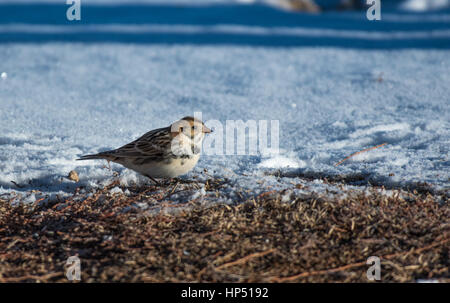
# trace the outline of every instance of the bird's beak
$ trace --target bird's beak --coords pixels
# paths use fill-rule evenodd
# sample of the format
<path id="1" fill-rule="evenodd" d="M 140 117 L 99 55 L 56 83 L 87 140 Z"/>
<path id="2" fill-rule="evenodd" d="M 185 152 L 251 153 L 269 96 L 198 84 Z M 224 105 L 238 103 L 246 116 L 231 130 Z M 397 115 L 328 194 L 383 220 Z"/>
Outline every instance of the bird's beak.
<path id="1" fill-rule="evenodd" d="M 209 133 L 213 132 L 213 131 L 204 125 L 203 126 L 203 133 Z"/>

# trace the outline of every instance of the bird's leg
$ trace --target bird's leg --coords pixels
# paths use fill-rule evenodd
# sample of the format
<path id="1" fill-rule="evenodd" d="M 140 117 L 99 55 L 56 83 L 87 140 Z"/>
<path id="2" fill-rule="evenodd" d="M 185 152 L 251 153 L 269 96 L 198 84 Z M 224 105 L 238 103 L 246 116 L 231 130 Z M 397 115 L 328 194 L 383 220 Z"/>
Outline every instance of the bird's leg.
<path id="1" fill-rule="evenodd" d="M 152 177 L 148 175 L 144 175 L 147 177 L 152 180 L 155 184 L 159 186 L 160 185 L 161 185 L 159 182 Z"/>
<path id="2" fill-rule="evenodd" d="M 102 168 L 104 168 L 110 171 L 111 171 L 111 169 L 110 160 L 106 159 L 105 160 L 107 161 L 107 165 L 103 165 Z"/>

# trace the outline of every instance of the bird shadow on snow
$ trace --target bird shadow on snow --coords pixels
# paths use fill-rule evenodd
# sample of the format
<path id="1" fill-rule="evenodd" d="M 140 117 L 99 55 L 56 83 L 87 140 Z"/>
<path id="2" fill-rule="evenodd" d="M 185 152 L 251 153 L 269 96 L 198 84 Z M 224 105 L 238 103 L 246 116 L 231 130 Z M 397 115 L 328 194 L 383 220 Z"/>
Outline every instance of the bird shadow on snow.
<path id="1" fill-rule="evenodd" d="M 15 182 L 17 181 L 12 180 L 9 182 L 0 182 L 0 187 L 7 190 L 12 190 L 16 192 L 20 192 L 24 193 L 36 191 L 40 191 L 45 192 L 45 191 L 59 193 L 57 192 L 72 193 L 81 185 L 72 181 L 71 181 L 65 177 L 54 174 L 46 174 L 29 180 L 25 183 Z"/>
<path id="2" fill-rule="evenodd" d="M 365 10 L 350 12 L 327 12 L 320 14 L 310 14 L 280 10 L 270 6 L 259 4 L 244 5 L 240 4 L 182 5 L 148 5 L 140 4 L 96 5 L 82 4 L 81 21 L 68 21 L 65 14 L 68 7 L 64 2 L 60 4 L 0 4 L 0 42 L 5 43 L 27 42 L 32 43 L 61 42 L 163 44 L 230 45 L 265 46 L 274 47 L 302 47 L 314 46 L 371 49 L 428 48 L 450 48 L 450 40 L 447 36 L 431 35 L 424 37 L 415 37 L 415 32 L 430 32 L 438 30 L 448 30 L 448 23 L 437 20 L 429 20 L 422 22 L 420 14 L 408 14 L 418 21 L 404 21 L 400 18 L 378 22 L 367 21 Z M 402 32 L 403 36 L 394 38 L 389 35 L 393 32 Z M 223 28 L 218 30 L 212 30 L 215 25 Z M 371 33 L 375 33 L 377 38 L 370 38 Z M 288 31 L 276 31 L 281 28 Z M 225 30 L 224 26 L 232 27 Z"/>
<path id="3" fill-rule="evenodd" d="M 4 182 L 0 182 L 0 187 L 8 191 L 12 191 L 23 194 L 28 193 L 35 192 L 52 193 L 51 196 L 57 195 L 61 193 L 67 194 L 71 194 L 75 192 L 77 188 L 81 188 L 102 187 L 112 182 L 116 177 L 113 173 L 109 174 L 103 174 L 98 176 L 86 178 L 80 178 L 80 182 L 75 182 L 71 180 L 65 175 L 54 173 L 56 174 L 44 174 L 38 177 L 32 178 L 24 182 L 17 182 L 14 180 Z M 116 168 L 110 172 L 118 172 L 120 174 L 125 168 Z M 139 184 L 144 184 L 145 176 L 139 179 Z M 151 184 L 150 180 L 147 184 Z"/>

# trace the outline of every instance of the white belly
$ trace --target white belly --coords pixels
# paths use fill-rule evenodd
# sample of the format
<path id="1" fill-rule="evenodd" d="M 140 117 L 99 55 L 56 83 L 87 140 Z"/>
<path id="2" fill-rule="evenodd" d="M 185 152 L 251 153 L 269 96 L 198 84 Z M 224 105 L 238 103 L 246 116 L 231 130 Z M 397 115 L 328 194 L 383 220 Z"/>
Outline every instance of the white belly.
<path id="1" fill-rule="evenodd" d="M 179 159 L 171 159 L 171 163 L 161 162 L 154 162 L 146 163 L 142 165 L 136 165 L 130 162 L 119 163 L 126 167 L 142 174 L 148 176 L 155 178 L 173 178 L 187 173 L 194 168 L 198 161 L 200 155 L 195 155 L 191 158 Z"/>

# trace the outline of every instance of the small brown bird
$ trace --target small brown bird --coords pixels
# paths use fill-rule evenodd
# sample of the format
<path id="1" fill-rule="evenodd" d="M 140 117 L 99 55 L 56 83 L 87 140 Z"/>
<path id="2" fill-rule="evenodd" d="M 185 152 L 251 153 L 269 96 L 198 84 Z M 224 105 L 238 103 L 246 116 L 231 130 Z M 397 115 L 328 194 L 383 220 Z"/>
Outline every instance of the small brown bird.
<path id="1" fill-rule="evenodd" d="M 157 182 L 154 178 L 173 178 L 185 174 L 195 167 L 199 159 L 203 140 L 206 134 L 212 132 L 201 120 L 187 116 L 167 127 L 151 130 L 136 140 L 121 147 L 120 148 L 95 154 L 82 156 L 79 160 L 103 159 L 120 164 L 141 174 Z"/>

